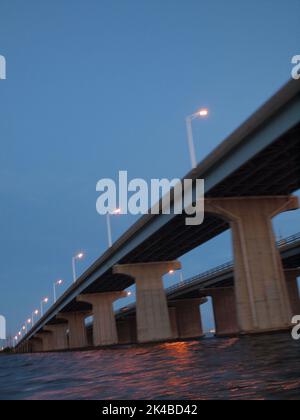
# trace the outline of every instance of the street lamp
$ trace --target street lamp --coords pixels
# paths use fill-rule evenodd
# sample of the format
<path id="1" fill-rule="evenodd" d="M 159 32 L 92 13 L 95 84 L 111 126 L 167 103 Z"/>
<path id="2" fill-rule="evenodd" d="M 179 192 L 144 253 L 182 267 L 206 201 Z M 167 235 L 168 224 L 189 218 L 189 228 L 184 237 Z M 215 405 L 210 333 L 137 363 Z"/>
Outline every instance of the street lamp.
<path id="1" fill-rule="evenodd" d="M 31 318 L 29 318 L 28 320 L 27 318 L 26 325 L 26 334 L 28 331 L 28 324 L 29 326 L 32 322 Z"/>
<path id="2" fill-rule="evenodd" d="M 57 281 L 53 283 L 53 294 L 54 302 L 55 304 L 57 300 L 56 295 L 56 288 L 57 286 L 61 286 L 63 284 L 63 280 L 57 280 Z"/>
<path id="3" fill-rule="evenodd" d="M 38 316 L 39 312 L 40 311 L 36 309 L 32 314 L 32 326 L 34 326 L 34 316 Z"/>
<path id="4" fill-rule="evenodd" d="M 83 259 L 84 255 L 84 253 L 82 252 L 78 253 L 77 255 L 73 256 L 72 261 L 73 280 L 73 283 L 75 283 L 77 279 L 76 270 L 76 261 L 79 260 Z"/>
<path id="5" fill-rule="evenodd" d="M 111 223 L 111 219 L 110 218 L 111 214 L 114 215 L 120 215 L 121 213 L 121 209 L 119 208 L 117 209 L 115 209 L 112 213 L 108 212 L 107 213 L 107 226 L 108 240 L 109 248 L 111 248 L 113 244 L 112 235 Z"/>
<path id="6" fill-rule="evenodd" d="M 183 273 L 181 270 L 179 273 L 180 278 L 180 282 L 183 283 L 184 282 L 184 278 Z"/>
<path id="7" fill-rule="evenodd" d="M 186 118 L 187 133 L 188 137 L 188 142 L 190 157 L 191 161 L 192 169 L 195 169 L 197 166 L 197 162 L 195 148 L 193 137 L 192 122 L 195 119 L 204 118 L 208 116 L 210 111 L 206 108 L 202 108 L 197 112 Z"/>
<path id="8" fill-rule="evenodd" d="M 49 298 L 48 297 L 44 298 L 41 302 L 41 311 L 40 309 L 41 318 L 43 315 L 43 308 L 45 304 L 46 306 L 47 302 L 48 304 Z"/>
<path id="9" fill-rule="evenodd" d="M 184 281 L 183 272 L 181 271 L 179 271 L 180 283 L 183 283 Z M 172 275 L 176 272 L 174 270 L 170 270 L 168 274 L 171 275 Z"/>

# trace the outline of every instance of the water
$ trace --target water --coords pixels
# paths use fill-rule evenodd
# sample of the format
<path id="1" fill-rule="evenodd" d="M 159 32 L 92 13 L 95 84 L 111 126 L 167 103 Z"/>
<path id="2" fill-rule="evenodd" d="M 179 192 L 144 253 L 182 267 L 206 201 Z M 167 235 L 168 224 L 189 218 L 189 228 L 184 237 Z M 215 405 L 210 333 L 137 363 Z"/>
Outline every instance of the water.
<path id="1" fill-rule="evenodd" d="M 287 399 L 300 400 L 300 342 L 294 342 L 288 334 L 275 334 L 277 335 L 226 339 L 208 339 L 197 341 L 122 348 L 110 350 L 48 354 L 0 356 L 0 399 L 95 399 L 232 399 Z"/>

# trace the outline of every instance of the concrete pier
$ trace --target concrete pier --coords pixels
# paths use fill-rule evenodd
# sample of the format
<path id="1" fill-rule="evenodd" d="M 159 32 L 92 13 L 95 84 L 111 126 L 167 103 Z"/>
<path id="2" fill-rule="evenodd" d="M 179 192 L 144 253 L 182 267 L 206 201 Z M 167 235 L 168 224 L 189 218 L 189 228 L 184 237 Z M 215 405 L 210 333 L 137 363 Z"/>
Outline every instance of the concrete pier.
<path id="1" fill-rule="evenodd" d="M 113 270 L 115 274 L 125 274 L 134 278 L 136 285 L 137 306 L 136 310 L 137 318 L 137 330 L 138 342 L 143 343 L 167 340 L 172 338 L 172 333 L 166 296 L 164 291 L 162 277 L 170 271 L 180 269 L 182 265 L 177 261 L 165 262 L 141 263 L 115 266 Z"/>
<path id="2" fill-rule="evenodd" d="M 52 333 L 53 345 L 53 350 L 67 350 L 68 348 L 67 332 L 68 324 L 66 323 L 61 323 L 63 324 L 48 325 L 46 326 L 46 330 Z"/>
<path id="3" fill-rule="evenodd" d="M 172 306 L 173 304 L 176 311 L 176 315 L 177 327 L 178 338 L 186 339 L 195 338 L 199 338 L 203 336 L 203 332 L 201 315 L 200 310 L 200 304 L 203 303 L 203 299 L 196 298 L 194 299 L 187 299 L 172 301 Z"/>
<path id="4" fill-rule="evenodd" d="M 118 337 L 115 316 L 113 308 L 113 303 L 117 300 L 121 298 L 127 297 L 127 293 L 123 291 L 118 292 L 100 293 L 91 294 L 87 294 L 81 295 L 77 297 L 77 301 L 82 302 L 88 303 L 92 305 L 93 321 L 93 336 L 94 346 L 105 346 L 118 344 Z"/>
<path id="5" fill-rule="evenodd" d="M 125 318 L 117 320 L 117 328 L 118 340 L 119 344 L 132 344 L 137 342 L 136 321 L 136 317 L 134 316 L 130 316 Z"/>
<path id="6" fill-rule="evenodd" d="M 43 351 L 43 344 L 42 340 L 36 337 L 35 338 L 31 338 L 29 341 L 29 348 L 32 353 L 38 353 Z"/>
<path id="7" fill-rule="evenodd" d="M 169 307 L 169 315 L 170 323 L 171 327 L 172 339 L 176 339 L 175 340 L 179 338 L 178 324 L 177 321 L 177 314 L 176 307 Z"/>
<path id="8" fill-rule="evenodd" d="M 87 337 L 87 333 L 85 323 L 85 319 L 91 314 L 86 312 L 68 312 L 64 313 L 60 313 L 58 317 L 67 321 L 68 323 L 68 333 L 69 349 L 79 349 L 84 348 L 88 346 Z"/>
<path id="9" fill-rule="evenodd" d="M 34 338 L 41 340 L 42 344 L 42 351 L 45 352 L 49 352 L 54 350 L 53 334 L 50 332 L 46 331 L 42 331 L 37 334 L 36 334 Z"/>
<path id="10" fill-rule="evenodd" d="M 299 208 L 297 197 L 285 196 L 287 197 L 253 197 L 214 199 L 206 200 L 206 211 L 219 215 L 229 221 L 232 229 L 235 266 L 235 291 L 239 328 L 242 333 L 254 333 L 285 329 L 290 328 L 292 312 L 282 264 L 272 227 L 272 218 L 282 212 Z"/>
<path id="11" fill-rule="evenodd" d="M 233 286 L 226 288 L 216 288 L 211 290 L 210 294 L 213 300 L 213 306 L 215 322 L 216 330 L 216 336 L 222 337 L 226 336 L 239 335 L 239 329 L 237 316 L 236 303 L 235 295 Z"/>

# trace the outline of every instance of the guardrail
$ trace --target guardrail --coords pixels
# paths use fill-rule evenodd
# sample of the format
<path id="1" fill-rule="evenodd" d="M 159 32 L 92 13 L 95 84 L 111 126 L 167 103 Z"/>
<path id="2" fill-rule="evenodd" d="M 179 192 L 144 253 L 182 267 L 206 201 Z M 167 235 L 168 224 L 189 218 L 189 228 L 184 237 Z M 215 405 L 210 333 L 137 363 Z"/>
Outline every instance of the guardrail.
<path id="1" fill-rule="evenodd" d="M 300 233 L 293 235 L 284 239 L 279 240 L 277 243 L 278 246 L 281 247 L 288 245 L 295 242 L 300 241 Z"/>
<path id="2" fill-rule="evenodd" d="M 229 262 L 207 271 L 177 284 L 166 289 L 166 293 L 169 294 L 175 291 L 183 288 L 188 285 L 192 285 L 202 280 L 207 279 L 218 273 L 227 271 L 228 270 L 232 270 L 234 266 L 233 262 Z M 300 241 L 300 233 L 296 234 L 288 237 L 277 241 L 277 247 L 281 248 L 291 244 Z"/>
<path id="3" fill-rule="evenodd" d="M 209 278 L 218 273 L 232 269 L 233 269 L 233 262 L 229 262 L 207 271 L 184 281 L 180 283 L 170 287 L 165 290 L 168 295 L 174 291 L 179 290 L 188 285 L 191 285 L 205 279 Z M 277 246 L 280 248 L 293 243 L 300 241 L 300 233 L 293 235 L 281 240 L 277 241 Z"/>
<path id="4" fill-rule="evenodd" d="M 182 282 L 172 286 L 166 289 L 166 293 L 169 294 L 174 291 L 179 290 L 183 288 L 188 285 L 191 285 L 200 281 L 204 279 L 207 279 L 219 273 L 234 269 L 233 268 L 233 262 L 229 262 L 215 268 L 188 279 Z"/>

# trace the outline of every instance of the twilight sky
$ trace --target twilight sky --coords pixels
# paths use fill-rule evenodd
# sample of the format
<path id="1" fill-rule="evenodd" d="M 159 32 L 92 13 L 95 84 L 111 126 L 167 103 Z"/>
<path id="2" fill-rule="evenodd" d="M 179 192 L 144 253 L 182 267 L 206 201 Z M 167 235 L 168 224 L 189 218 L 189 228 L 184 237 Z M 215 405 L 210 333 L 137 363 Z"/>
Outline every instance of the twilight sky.
<path id="1" fill-rule="evenodd" d="M 14 334 L 44 296 L 52 297 L 52 283 L 59 278 L 65 279 L 65 287 L 72 281 L 71 258 L 77 250 L 84 250 L 87 256 L 78 268 L 80 272 L 104 252 L 107 246 L 106 221 L 96 213 L 96 182 L 102 178 L 116 178 L 119 170 L 128 170 L 130 178 L 182 177 L 190 166 L 186 142 L 185 117 L 204 105 L 211 109 L 211 117 L 206 121 L 195 122 L 194 129 L 198 160 L 202 159 L 259 106 L 290 78 L 292 56 L 300 53 L 300 0 L 279 1 L 269 0 L 255 0 L 246 3 L 239 0 L 94 0 L 0 0 L 0 53 L 7 59 L 7 81 L 0 80 L 0 139 L 1 143 L 0 164 L 0 313 L 7 317 L 9 330 Z M 185 277 L 196 274 L 232 259 L 229 232 L 182 258 Z M 286 236 L 300 231 L 300 211 L 280 216 L 275 222 L 277 235 Z M 112 219 L 114 240 L 136 220 L 131 216 L 120 216 Z M 209 312 L 205 311 L 204 318 L 206 326 L 211 324 Z M 178 276 L 165 279 L 168 285 L 178 281 Z"/>

